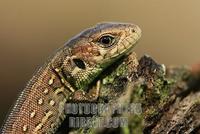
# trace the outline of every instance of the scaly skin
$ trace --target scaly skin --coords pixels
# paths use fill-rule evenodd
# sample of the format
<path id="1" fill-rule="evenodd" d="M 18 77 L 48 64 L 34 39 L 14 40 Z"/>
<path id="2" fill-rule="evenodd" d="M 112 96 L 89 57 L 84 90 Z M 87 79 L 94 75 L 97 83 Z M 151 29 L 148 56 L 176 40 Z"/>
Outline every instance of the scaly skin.
<path id="1" fill-rule="evenodd" d="M 66 101 L 75 100 L 88 100 L 92 101 L 98 98 L 98 88 L 95 90 L 90 89 L 88 94 L 86 90 L 91 83 L 109 66 L 115 63 L 121 57 L 129 54 L 136 43 L 141 36 L 141 31 L 139 27 L 133 24 L 121 23 L 102 23 L 82 32 L 70 40 L 51 57 L 46 63 L 33 77 L 29 82 L 18 98 L 7 119 L 2 129 L 2 134 L 36 134 L 50 134 L 55 132 L 65 118 L 64 109 L 64 105 Z"/>

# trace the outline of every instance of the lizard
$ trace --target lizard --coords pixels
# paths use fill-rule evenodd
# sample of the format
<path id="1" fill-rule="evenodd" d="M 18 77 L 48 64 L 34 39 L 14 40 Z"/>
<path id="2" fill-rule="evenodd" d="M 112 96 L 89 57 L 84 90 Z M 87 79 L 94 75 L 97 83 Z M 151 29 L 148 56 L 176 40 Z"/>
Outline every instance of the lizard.
<path id="1" fill-rule="evenodd" d="M 36 73 L 27 84 L 18 97 L 6 119 L 1 131 L 2 134 L 54 134 L 58 128 L 66 117 L 64 110 L 64 104 L 68 101 L 76 100 L 77 101 L 97 101 L 100 90 L 100 80 L 95 81 L 96 85 L 89 89 L 89 85 L 107 68 L 113 65 L 121 58 L 127 55 L 131 52 L 141 36 L 141 29 L 137 25 L 129 23 L 105 22 L 96 25 L 83 31 L 69 40 L 50 57 L 45 63 Z"/>

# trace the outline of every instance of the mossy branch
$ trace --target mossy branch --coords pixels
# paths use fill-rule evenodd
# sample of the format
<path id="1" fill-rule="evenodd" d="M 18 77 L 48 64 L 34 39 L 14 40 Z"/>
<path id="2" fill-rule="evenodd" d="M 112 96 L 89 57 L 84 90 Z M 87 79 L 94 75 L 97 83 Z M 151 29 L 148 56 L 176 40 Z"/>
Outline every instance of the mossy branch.
<path id="1" fill-rule="evenodd" d="M 98 103 L 109 103 L 114 105 L 120 103 L 126 105 L 130 103 L 140 103 L 142 107 L 142 114 L 134 114 L 128 115 L 129 122 L 128 126 L 119 128 L 81 128 L 73 131 L 70 133 L 117 133 L 134 134 L 145 133 L 149 134 L 164 133 L 195 133 L 200 132 L 200 77 L 199 73 L 195 72 L 189 67 L 185 66 L 177 67 L 166 67 L 156 62 L 149 56 L 144 56 L 138 61 L 134 52 L 129 57 L 122 61 L 118 67 L 113 69 L 110 73 L 105 75 L 102 79 L 101 93 L 99 98 Z M 109 112 L 106 116 L 124 116 L 123 113 L 119 115 L 111 115 Z"/>

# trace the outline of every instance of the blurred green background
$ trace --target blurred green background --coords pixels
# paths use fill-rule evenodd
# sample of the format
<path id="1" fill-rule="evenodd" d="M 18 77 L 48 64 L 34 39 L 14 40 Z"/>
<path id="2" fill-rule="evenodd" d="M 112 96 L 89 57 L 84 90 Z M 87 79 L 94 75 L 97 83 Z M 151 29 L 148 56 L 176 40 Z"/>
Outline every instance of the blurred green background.
<path id="1" fill-rule="evenodd" d="M 143 36 L 135 50 L 139 56 L 146 54 L 150 55 L 159 62 L 168 65 L 191 65 L 200 61 L 200 0 L 115 0 L 35 0 L 0 0 L 0 85 L 1 83 L 0 92 L 0 125 L 8 110 L 16 98 L 19 91 L 23 89 L 27 82 L 40 65 L 42 65 L 48 56 L 72 36 L 78 33 L 82 30 L 99 22 L 105 21 L 130 22 L 139 25 L 143 31 Z"/>

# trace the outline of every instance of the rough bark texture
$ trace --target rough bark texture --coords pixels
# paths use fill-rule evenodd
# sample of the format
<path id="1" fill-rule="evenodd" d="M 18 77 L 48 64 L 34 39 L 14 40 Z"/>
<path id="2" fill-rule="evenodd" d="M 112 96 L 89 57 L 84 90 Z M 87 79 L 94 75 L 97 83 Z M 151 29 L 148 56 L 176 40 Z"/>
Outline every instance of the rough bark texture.
<path id="1" fill-rule="evenodd" d="M 168 134 L 183 133 L 187 134 L 194 133 L 200 133 L 200 74 L 198 70 L 198 66 L 191 68 L 186 66 L 176 67 L 166 67 L 155 62 L 151 57 L 147 56 L 143 56 L 139 61 L 136 59 L 136 55 L 133 52 L 130 56 L 123 61 L 118 63 L 121 65 L 115 67 L 111 67 L 111 70 L 107 70 L 102 77 L 102 83 L 100 96 L 98 102 L 105 103 L 109 103 L 114 105 L 120 103 L 126 105 L 129 103 L 140 103 L 142 107 L 142 114 L 136 114 L 128 115 L 129 123 L 128 127 L 116 128 L 81 128 L 71 131 L 71 133 L 112 133 L 137 134 L 141 133 L 150 134 L 163 134 L 170 133 Z M 106 117 L 123 116 L 123 114 L 115 115 L 107 113 Z M 61 128 L 62 131 L 67 128 Z"/>

